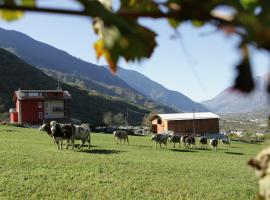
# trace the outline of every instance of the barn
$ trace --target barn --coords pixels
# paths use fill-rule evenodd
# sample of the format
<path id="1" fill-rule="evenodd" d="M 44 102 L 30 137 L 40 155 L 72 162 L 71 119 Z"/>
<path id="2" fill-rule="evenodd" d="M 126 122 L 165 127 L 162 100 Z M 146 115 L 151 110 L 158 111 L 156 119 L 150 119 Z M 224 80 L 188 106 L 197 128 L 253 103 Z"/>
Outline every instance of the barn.
<path id="1" fill-rule="evenodd" d="M 219 133 L 219 121 L 220 117 L 217 115 L 211 112 L 195 112 L 193 113 L 184 113 L 162 114 L 157 114 L 150 119 L 152 123 L 152 132 L 155 133 L 160 133 L 168 131 L 172 131 L 175 133 L 187 133 L 194 134 L 192 133 L 203 135 L 201 134 L 215 133 Z"/>
<path id="2" fill-rule="evenodd" d="M 70 102 L 72 98 L 68 91 L 64 91 L 60 88 L 55 90 L 22 90 L 20 89 L 14 92 L 13 101 L 15 102 L 16 108 L 12 108 L 9 110 L 10 114 L 10 123 L 20 123 L 39 124 L 45 121 L 55 120 L 60 121 L 69 121 L 70 116 Z"/>

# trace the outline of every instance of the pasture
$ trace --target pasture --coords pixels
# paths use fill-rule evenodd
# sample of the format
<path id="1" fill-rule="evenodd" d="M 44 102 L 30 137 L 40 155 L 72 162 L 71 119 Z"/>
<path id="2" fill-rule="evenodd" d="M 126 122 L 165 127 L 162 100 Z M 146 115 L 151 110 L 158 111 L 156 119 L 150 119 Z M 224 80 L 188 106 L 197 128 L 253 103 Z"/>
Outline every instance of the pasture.
<path id="1" fill-rule="evenodd" d="M 247 165 L 247 161 L 257 153 L 263 146 L 258 144 L 231 143 L 231 147 L 219 145 L 219 150 L 213 154 L 210 150 L 193 149 L 189 150 L 184 148 L 173 150 L 172 144 L 168 144 L 168 149 L 155 149 L 154 143 L 150 141 L 150 136 L 142 137 L 130 136 L 130 145 L 116 145 L 112 134 L 92 134 L 92 146 L 91 151 L 86 147 L 72 151 L 71 149 L 57 150 L 56 146 L 45 132 L 41 132 L 35 129 L 18 128 L 0 125 L 0 199 L 128 199 L 185 199 L 189 200 L 206 199 L 218 200 L 231 199 L 243 200 L 254 199 L 257 188 L 254 173 Z"/>

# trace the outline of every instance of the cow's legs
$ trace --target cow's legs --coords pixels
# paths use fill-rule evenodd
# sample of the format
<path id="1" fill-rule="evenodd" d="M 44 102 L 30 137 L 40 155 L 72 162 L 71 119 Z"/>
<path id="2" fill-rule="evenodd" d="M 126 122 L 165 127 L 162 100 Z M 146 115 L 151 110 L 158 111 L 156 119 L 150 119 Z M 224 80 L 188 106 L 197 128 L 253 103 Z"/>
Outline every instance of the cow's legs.
<path id="1" fill-rule="evenodd" d="M 88 141 L 87 139 L 89 145 L 88 147 L 90 150 L 91 146 L 91 139 L 89 135 Z"/>
<path id="2" fill-rule="evenodd" d="M 126 138 L 127 142 L 128 146 L 129 145 L 129 141 L 128 138 Z"/>

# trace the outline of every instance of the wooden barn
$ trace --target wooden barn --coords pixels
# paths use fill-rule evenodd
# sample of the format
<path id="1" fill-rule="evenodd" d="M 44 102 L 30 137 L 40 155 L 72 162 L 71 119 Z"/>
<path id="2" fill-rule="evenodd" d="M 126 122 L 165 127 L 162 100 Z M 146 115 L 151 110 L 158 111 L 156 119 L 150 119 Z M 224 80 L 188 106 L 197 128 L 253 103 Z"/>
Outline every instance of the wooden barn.
<path id="1" fill-rule="evenodd" d="M 39 124 L 45 121 L 57 120 L 60 121 L 69 121 L 70 116 L 70 102 L 72 98 L 69 92 L 61 89 L 51 90 L 20 90 L 20 89 L 14 92 L 13 100 L 16 104 L 16 108 L 10 108 L 10 123 L 20 123 Z"/>
<path id="2" fill-rule="evenodd" d="M 160 133 L 168 131 L 172 131 L 175 133 L 188 133 L 192 134 L 193 133 L 198 134 L 219 133 L 219 121 L 220 117 L 217 115 L 213 113 L 209 112 L 196 112 L 194 113 L 185 113 L 163 114 L 158 114 L 154 116 L 151 118 L 152 124 L 152 132 L 155 133 Z"/>

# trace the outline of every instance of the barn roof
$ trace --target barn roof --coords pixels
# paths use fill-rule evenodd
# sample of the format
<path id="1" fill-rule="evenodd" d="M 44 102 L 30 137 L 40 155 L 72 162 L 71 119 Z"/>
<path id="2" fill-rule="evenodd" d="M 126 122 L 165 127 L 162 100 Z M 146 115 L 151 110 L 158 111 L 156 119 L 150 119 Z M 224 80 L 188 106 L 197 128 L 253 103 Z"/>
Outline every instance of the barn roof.
<path id="1" fill-rule="evenodd" d="M 165 114 L 159 114 L 155 115 L 163 119 L 168 120 L 190 120 L 195 118 L 196 119 L 220 119 L 220 116 L 217 115 L 211 112 L 196 112 L 194 113 L 181 113 Z M 153 117 L 152 119 L 154 119 Z"/>

